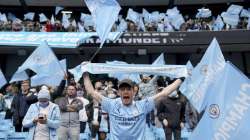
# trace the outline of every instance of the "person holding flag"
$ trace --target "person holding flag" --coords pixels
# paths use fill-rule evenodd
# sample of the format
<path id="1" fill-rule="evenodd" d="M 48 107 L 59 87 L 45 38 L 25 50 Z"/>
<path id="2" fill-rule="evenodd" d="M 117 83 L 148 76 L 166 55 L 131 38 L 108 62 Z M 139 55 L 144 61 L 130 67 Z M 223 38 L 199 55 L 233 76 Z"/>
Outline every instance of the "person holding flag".
<path id="1" fill-rule="evenodd" d="M 155 107 L 156 101 L 157 103 L 161 97 L 167 96 L 179 87 L 182 82 L 183 78 L 177 79 L 169 86 L 164 88 L 160 93 L 156 94 L 151 97 L 144 99 L 140 101 L 134 101 L 134 91 L 133 87 L 134 85 L 132 81 L 128 79 L 125 79 L 119 82 L 118 87 L 118 93 L 122 97 L 115 99 L 110 99 L 103 96 L 94 89 L 88 74 L 86 71 L 83 75 L 84 83 L 85 88 L 88 94 L 89 94 L 96 100 L 101 104 L 103 110 L 109 114 L 110 122 L 110 140 L 129 140 L 127 139 L 136 140 L 144 140 L 145 138 L 146 118 L 146 114 L 152 111 Z M 85 62 L 81 65 L 85 65 L 89 62 Z"/>

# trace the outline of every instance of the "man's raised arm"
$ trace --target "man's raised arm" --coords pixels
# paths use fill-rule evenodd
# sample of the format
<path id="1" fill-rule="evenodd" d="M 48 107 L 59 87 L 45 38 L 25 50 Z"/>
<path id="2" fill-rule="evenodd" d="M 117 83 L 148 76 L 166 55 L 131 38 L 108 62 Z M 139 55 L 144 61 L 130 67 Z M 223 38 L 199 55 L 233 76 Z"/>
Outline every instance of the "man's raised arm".
<path id="1" fill-rule="evenodd" d="M 153 96 L 152 97 L 156 103 L 157 102 L 158 102 L 160 98 L 165 97 L 163 96 L 168 96 L 170 94 L 180 86 L 183 80 L 182 79 L 178 79 L 176 80 L 171 84 L 163 89 L 162 91 L 157 94 L 156 94 Z"/>
<path id="2" fill-rule="evenodd" d="M 91 95 L 94 99 L 100 103 L 101 103 L 103 96 L 95 90 L 94 89 L 94 88 L 89 77 L 89 75 L 86 71 L 84 74 L 83 72 L 83 78 L 84 82 L 83 80 L 85 88 L 87 93 Z"/>

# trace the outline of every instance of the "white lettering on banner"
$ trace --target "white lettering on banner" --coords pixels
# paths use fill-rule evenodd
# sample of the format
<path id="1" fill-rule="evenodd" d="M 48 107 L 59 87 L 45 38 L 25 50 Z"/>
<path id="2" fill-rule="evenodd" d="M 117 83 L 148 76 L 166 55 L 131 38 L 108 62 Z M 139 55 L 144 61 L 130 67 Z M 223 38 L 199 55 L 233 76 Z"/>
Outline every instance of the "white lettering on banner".
<path id="1" fill-rule="evenodd" d="M 250 84 L 246 83 L 245 83 L 241 85 L 241 90 L 240 88 L 239 95 L 235 98 L 235 102 L 232 105 L 232 109 L 227 113 L 229 114 L 225 114 L 225 118 L 220 127 L 218 127 L 218 131 L 214 134 L 213 139 L 216 140 L 229 140 L 231 137 L 232 131 L 237 130 L 237 128 L 239 125 L 241 121 L 245 116 L 246 111 L 248 111 L 250 106 L 250 93 L 248 92 L 250 89 Z M 248 87 L 248 90 L 247 89 Z"/>

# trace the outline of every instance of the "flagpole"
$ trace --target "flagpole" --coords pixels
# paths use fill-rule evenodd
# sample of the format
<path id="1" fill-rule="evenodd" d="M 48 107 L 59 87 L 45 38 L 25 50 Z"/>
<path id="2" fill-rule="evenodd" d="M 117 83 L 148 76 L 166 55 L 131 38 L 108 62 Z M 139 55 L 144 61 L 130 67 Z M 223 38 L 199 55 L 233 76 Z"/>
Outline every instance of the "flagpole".
<path id="1" fill-rule="evenodd" d="M 95 52 L 90 59 L 89 62 L 91 62 L 95 57 L 101 49 L 103 47 L 100 46 Z"/>

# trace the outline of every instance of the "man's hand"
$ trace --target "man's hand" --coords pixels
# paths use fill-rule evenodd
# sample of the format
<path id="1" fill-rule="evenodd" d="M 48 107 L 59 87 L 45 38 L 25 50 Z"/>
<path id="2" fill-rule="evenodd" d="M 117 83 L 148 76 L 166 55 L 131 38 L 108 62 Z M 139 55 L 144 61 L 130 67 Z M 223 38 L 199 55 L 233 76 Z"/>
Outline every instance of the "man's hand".
<path id="1" fill-rule="evenodd" d="M 166 128 L 168 126 L 168 122 L 167 119 L 165 119 L 163 120 L 163 124 Z"/>
<path id="2" fill-rule="evenodd" d="M 99 126 L 99 122 L 98 121 L 94 121 L 93 119 L 92 123 L 93 125 L 98 126 Z"/>
<path id="3" fill-rule="evenodd" d="M 182 121 L 180 124 L 181 129 L 182 129 L 186 126 L 185 125 Z"/>
<path id="4" fill-rule="evenodd" d="M 89 61 L 85 61 L 80 64 L 83 66 L 87 64 L 91 62 Z"/>
<path id="5" fill-rule="evenodd" d="M 38 122 L 41 124 L 46 124 L 47 122 L 47 118 L 45 114 L 43 118 L 43 119 L 38 118 Z"/>
<path id="6" fill-rule="evenodd" d="M 38 117 L 36 117 L 33 119 L 33 123 L 36 124 L 37 124 L 38 121 Z"/>
<path id="7" fill-rule="evenodd" d="M 77 108 L 77 105 L 73 105 L 75 104 L 71 105 L 67 105 L 67 110 L 70 112 L 76 112 Z"/>

